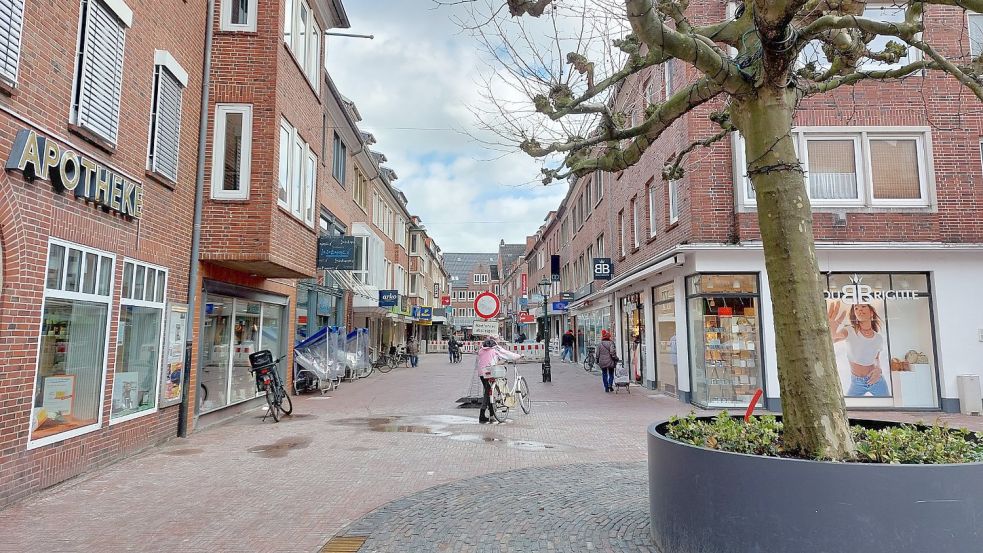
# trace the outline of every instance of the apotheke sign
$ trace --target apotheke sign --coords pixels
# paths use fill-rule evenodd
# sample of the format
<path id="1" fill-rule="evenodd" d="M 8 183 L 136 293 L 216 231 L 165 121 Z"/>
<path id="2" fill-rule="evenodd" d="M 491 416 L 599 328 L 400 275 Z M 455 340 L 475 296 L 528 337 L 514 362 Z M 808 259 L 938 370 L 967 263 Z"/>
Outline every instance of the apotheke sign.
<path id="1" fill-rule="evenodd" d="M 129 179 L 92 159 L 83 156 L 72 150 L 62 147 L 54 141 L 28 129 L 22 129 L 17 134 L 4 169 L 20 171 L 28 181 L 39 179 L 49 181 L 57 192 L 71 192 L 78 197 L 130 218 L 141 218 L 143 203 L 142 185 Z"/>
<path id="2" fill-rule="evenodd" d="M 863 304 L 869 304 L 876 300 L 901 299 L 914 299 L 918 297 L 918 291 L 912 290 L 874 290 L 871 286 L 862 284 L 862 278 L 856 275 L 851 278 L 851 283 L 842 287 L 840 291 L 824 291 L 824 298 L 828 300 L 839 300 L 848 305 Z"/>

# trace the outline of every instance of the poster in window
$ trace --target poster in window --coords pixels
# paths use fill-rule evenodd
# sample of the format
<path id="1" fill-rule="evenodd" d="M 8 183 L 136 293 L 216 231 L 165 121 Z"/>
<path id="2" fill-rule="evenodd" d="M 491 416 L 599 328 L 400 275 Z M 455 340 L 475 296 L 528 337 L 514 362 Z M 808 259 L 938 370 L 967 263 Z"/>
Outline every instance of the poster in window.
<path id="1" fill-rule="evenodd" d="M 49 414 L 71 415 L 73 407 L 75 376 L 57 376 L 45 377 L 43 381 L 43 394 L 41 407 Z"/>
<path id="2" fill-rule="evenodd" d="M 834 345 L 834 351 L 845 397 L 889 398 L 892 394 L 891 388 L 890 357 L 888 349 L 884 299 L 881 292 L 874 293 L 874 288 L 864 283 L 861 277 L 855 276 L 839 290 L 834 287 L 826 294 L 830 332 Z"/>
<path id="3" fill-rule="evenodd" d="M 177 404 L 181 401 L 184 375 L 185 344 L 185 337 L 188 321 L 188 307 L 184 304 L 169 304 L 168 308 L 165 338 L 165 357 L 162 375 L 160 403 L 161 407 Z"/>

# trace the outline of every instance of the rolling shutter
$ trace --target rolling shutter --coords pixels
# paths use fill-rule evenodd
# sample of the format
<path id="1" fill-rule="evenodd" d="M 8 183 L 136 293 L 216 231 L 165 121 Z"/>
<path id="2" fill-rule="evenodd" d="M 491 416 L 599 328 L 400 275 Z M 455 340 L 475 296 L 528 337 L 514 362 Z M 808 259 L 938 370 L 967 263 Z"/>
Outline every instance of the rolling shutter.
<path id="1" fill-rule="evenodd" d="M 6 80 L 10 82 L 16 82 L 18 70 L 18 65 L 20 54 L 24 4 L 23 0 L 0 0 L 0 79 Z"/>
<path id="2" fill-rule="evenodd" d="M 80 79 L 78 84 L 79 96 L 76 121 L 79 126 L 87 128 L 116 144 L 118 132 L 125 30 L 122 24 L 101 0 L 86 0 Z"/>
<path id="3" fill-rule="evenodd" d="M 154 105 L 153 122 L 153 140 L 150 161 L 151 170 L 169 178 L 173 181 L 177 181 L 179 143 L 181 123 L 182 86 L 172 74 L 165 67 L 158 65 L 157 70 L 156 96 Z"/>

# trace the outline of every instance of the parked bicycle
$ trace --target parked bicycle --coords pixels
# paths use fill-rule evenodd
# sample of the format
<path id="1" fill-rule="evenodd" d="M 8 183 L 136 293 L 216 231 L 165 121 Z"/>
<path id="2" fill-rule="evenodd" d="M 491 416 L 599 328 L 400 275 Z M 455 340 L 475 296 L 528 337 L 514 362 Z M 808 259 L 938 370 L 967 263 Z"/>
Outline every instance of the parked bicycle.
<path id="1" fill-rule="evenodd" d="M 387 373 L 395 367 L 390 356 L 380 353 L 374 348 L 370 349 L 374 355 L 374 359 L 371 364 L 371 368 L 374 370 L 378 370 L 382 373 Z"/>
<path id="2" fill-rule="evenodd" d="M 517 363 L 511 363 L 513 374 L 511 385 L 507 373 L 508 369 L 506 365 L 497 365 L 492 368 L 492 380 L 491 387 L 492 401 L 494 405 L 494 417 L 500 423 L 506 422 L 509 410 L 517 404 L 525 414 L 529 414 L 531 410 L 531 402 L 528 385 L 525 379 L 517 373 Z"/>
<path id="3" fill-rule="evenodd" d="M 583 363 L 585 371 L 590 372 L 597 366 L 596 347 L 594 346 L 586 346 L 586 354 Z"/>
<path id="4" fill-rule="evenodd" d="M 250 371 L 255 375 L 257 391 L 264 391 L 269 410 L 263 417 L 264 422 L 267 416 L 271 416 L 275 422 L 279 421 L 278 411 L 284 415 L 290 415 L 292 411 L 292 401 L 284 387 L 279 372 L 279 364 L 287 355 L 274 360 L 272 354 L 269 350 L 262 350 L 249 355 Z"/>

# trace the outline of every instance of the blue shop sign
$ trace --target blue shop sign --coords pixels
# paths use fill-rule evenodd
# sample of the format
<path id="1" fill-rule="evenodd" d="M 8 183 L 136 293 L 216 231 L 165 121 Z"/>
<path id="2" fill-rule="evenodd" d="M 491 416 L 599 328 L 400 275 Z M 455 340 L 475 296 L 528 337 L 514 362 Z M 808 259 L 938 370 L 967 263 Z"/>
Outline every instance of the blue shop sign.
<path id="1" fill-rule="evenodd" d="M 565 313 L 568 309 L 570 301 L 560 301 L 558 302 L 552 302 L 552 311 L 560 313 Z"/>
<path id="2" fill-rule="evenodd" d="M 396 307 L 399 302 L 399 297 L 398 290 L 379 290 L 379 307 Z"/>
<path id="3" fill-rule="evenodd" d="M 433 312 L 433 307 L 419 307 L 418 310 L 417 317 L 421 320 L 432 320 Z"/>

